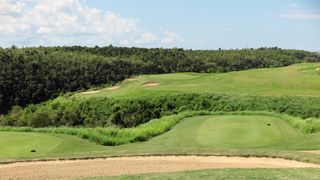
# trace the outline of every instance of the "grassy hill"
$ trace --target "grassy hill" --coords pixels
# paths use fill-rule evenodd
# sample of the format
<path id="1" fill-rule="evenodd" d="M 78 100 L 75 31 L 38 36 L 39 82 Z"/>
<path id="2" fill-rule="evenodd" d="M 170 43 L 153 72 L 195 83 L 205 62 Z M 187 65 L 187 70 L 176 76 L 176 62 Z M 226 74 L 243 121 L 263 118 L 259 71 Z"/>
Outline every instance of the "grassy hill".
<path id="1" fill-rule="evenodd" d="M 243 71 L 224 73 L 182 73 L 155 75 L 144 75 L 129 79 L 112 87 L 84 92 L 75 95 L 75 96 L 86 97 L 98 96 L 115 97 L 133 97 L 168 93 L 191 92 L 196 93 L 213 92 L 234 93 L 248 95 L 255 95 L 278 96 L 282 95 L 305 96 L 320 96 L 320 70 L 319 72 L 320 63 L 305 63 L 279 68 L 258 69 Z"/>

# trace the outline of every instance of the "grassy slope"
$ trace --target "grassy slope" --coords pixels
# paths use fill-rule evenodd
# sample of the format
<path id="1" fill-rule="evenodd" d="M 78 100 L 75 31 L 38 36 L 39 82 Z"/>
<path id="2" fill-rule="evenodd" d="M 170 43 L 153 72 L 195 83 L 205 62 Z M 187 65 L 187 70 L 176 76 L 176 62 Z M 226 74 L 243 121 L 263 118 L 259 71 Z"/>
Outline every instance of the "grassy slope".
<path id="1" fill-rule="evenodd" d="M 93 96 L 106 96 L 111 97 L 115 96 L 128 97 L 132 97 L 165 93 L 184 92 L 216 92 L 233 93 L 255 95 L 288 95 L 311 96 L 320 96 L 320 78 L 319 73 L 316 69 L 320 67 L 320 63 L 303 63 L 281 68 L 256 69 L 252 70 L 217 74 L 180 73 L 174 74 L 150 75 L 144 75 L 137 77 L 137 81 L 132 81 L 126 80 L 118 85 L 122 86 L 117 89 L 111 90 L 107 88 L 91 93 L 81 93 L 75 96 L 84 96 L 88 97 Z M 160 85 L 155 87 L 143 87 L 142 84 L 153 82 L 160 83 Z"/>
<path id="2" fill-rule="evenodd" d="M 105 147 L 92 144 L 77 138 L 63 135 L 59 135 L 28 133 L 20 133 L 10 132 L 0 133 L 0 159 L 8 159 L 13 158 L 18 159 L 39 157 L 37 158 L 57 157 L 114 155 L 129 154 L 169 154 L 208 153 L 218 155 L 244 155 L 275 156 L 280 154 L 282 157 L 286 157 L 299 159 L 304 158 L 320 163 L 320 157 L 316 155 L 307 155 L 304 153 L 295 154 L 294 150 L 320 149 L 320 134 L 304 135 L 299 130 L 295 129 L 282 120 L 271 116 L 243 115 L 229 115 L 227 116 L 200 116 L 186 119 L 179 123 L 170 131 L 145 142 L 128 144 L 114 147 Z M 39 154 L 35 153 L 32 155 L 29 149 L 35 149 L 39 150 Z M 268 122 L 272 126 L 267 126 Z"/>
<path id="3" fill-rule="evenodd" d="M 158 173 L 137 175 L 119 176 L 114 177 L 110 177 L 90 178 L 93 179 L 100 180 L 119 179 L 123 180 L 142 179 L 146 180 L 149 179 L 209 179 L 235 179 L 239 180 L 256 179 L 275 180 L 273 179 L 290 180 L 299 180 L 304 179 L 315 180 L 320 179 L 320 169 L 215 169 L 213 170 L 205 170 L 189 171 L 170 173 Z"/>

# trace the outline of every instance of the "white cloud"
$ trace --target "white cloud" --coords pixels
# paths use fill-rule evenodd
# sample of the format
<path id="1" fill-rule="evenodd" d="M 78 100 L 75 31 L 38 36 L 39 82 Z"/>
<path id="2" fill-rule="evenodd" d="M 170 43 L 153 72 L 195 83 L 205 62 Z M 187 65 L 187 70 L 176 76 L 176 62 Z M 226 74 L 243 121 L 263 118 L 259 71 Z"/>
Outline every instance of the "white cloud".
<path id="1" fill-rule="evenodd" d="M 100 10 L 96 8 L 92 8 L 87 5 L 85 0 L 0 0 L 0 38 L 4 40 L 0 41 L 0 46 L 9 46 L 13 44 L 25 46 L 48 45 L 69 45 L 73 44 L 86 45 L 106 45 L 110 44 L 131 46 L 138 45 L 142 45 L 159 43 L 179 43 L 183 38 L 174 32 L 165 31 L 163 37 L 157 35 L 151 32 L 145 31 L 138 26 L 138 20 L 136 19 L 123 17 L 113 12 Z"/>
<path id="2" fill-rule="evenodd" d="M 12 0 L 0 0 L 0 14 L 6 14 L 17 13 L 21 13 L 22 11 L 25 7 L 25 3 L 24 3 L 21 1 L 15 2 Z"/>
<path id="3" fill-rule="evenodd" d="M 315 12 L 300 10 L 294 10 L 290 11 L 283 13 L 277 15 L 277 17 L 289 19 L 293 19 L 308 20 L 320 20 L 320 12 Z"/>
<path id="4" fill-rule="evenodd" d="M 298 4 L 296 3 L 291 3 L 290 6 L 296 8 L 294 7 L 298 7 Z"/>
<path id="5" fill-rule="evenodd" d="M 184 42 L 184 38 L 177 34 L 176 33 L 165 30 L 164 32 L 164 36 L 161 40 L 161 43 L 165 44 L 180 43 Z"/>

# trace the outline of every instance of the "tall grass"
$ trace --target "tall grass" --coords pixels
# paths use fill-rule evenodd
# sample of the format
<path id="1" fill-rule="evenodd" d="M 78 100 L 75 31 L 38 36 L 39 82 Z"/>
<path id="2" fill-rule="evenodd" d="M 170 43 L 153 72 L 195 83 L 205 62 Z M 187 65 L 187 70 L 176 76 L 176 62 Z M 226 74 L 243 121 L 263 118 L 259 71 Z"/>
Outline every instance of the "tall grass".
<path id="1" fill-rule="evenodd" d="M 55 127 L 41 128 L 19 127 L 0 127 L 0 131 L 32 132 L 47 133 L 53 133 L 70 135 L 77 136 L 81 138 L 90 140 L 99 144 L 104 145 L 112 146 L 124 144 L 141 141 L 145 141 L 151 138 L 166 132 L 170 130 L 171 128 L 182 120 L 189 117 L 205 115 L 263 115 L 272 116 L 283 119 L 294 127 L 299 129 L 305 133 L 313 133 L 320 132 L 320 123 L 319 119 L 312 118 L 304 120 L 303 119 L 286 115 L 269 112 L 259 111 L 243 111 L 229 112 L 191 111 L 187 111 L 182 113 L 173 115 L 165 116 L 161 118 L 152 120 L 146 123 L 133 128 L 124 128 L 110 127 L 102 128 L 100 127 L 96 128 L 72 127 Z"/>

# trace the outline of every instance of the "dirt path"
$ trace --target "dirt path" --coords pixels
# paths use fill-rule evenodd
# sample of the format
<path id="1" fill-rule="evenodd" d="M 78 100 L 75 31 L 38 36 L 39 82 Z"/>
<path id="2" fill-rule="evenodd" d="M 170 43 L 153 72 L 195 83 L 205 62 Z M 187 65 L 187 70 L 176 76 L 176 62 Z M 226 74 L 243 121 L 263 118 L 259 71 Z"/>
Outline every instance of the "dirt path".
<path id="1" fill-rule="evenodd" d="M 152 156 L 148 157 L 121 157 L 102 159 L 82 160 L 60 161 L 35 162 L 17 163 L 0 165 L 0 171 L 1 179 L 71 179 L 83 177 L 110 176 L 129 174 L 136 174 L 156 172 L 171 172 L 187 170 L 222 168 L 305 168 L 307 167 L 320 168 L 320 165 L 280 159 L 266 158 L 256 158 L 252 157 L 248 158 L 243 157 L 203 156 Z"/>

